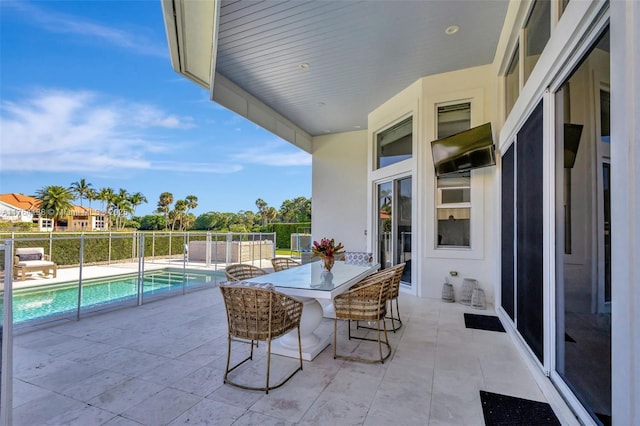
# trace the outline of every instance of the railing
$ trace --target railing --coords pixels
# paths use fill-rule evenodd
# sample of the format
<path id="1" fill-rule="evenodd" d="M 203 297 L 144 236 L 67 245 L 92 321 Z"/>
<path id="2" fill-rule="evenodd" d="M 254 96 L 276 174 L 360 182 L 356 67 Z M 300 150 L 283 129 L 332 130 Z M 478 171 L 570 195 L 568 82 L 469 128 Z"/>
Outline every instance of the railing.
<path id="1" fill-rule="evenodd" d="M 197 232 L 146 232 L 32 233 L 0 233 L 0 305 L 2 309 L 0 328 L 0 425 L 11 425 L 13 390 L 12 341 L 14 334 L 57 321 L 81 320 L 82 315 L 129 306 L 138 306 L 156 298 L 185 294 L 188 288 L 196 290 L 217 285 L 217 278 L 205 283 L 198 282 L 189 288 L 188 275 L 204 271 L 224 279 L 224 274 L 215 271 L 224 269 L 228 263 L 251 263 L 261 267 L 271 267 L 270 259 L 275 256 L 276 233 L 256 233 L 252 234 Z M 76 305 L 74 311 L 68 310 L 63 313 L 21 323 L 16 323 L 14 308 L 23 289 L 16 290 L 16 285 L 20 287 L 37 286 L 38 290 L 51 290 L 63 287 L 71 293 Z M 23 247 L 43 247 L 45 251 L 58 266 L 58 278 L 35 279 L 28 283 L 13 280 L 13 262 L 15 249 Z M 130 276 L 136 289 L 130 297 L 110 299 L 98 307 L 87 308 L 83 303 L 84 294 L 92 289 L 93 284 L 88 281 L 100 276 L 105 270 L 111 270 L 105 275 Z M 151 277 L 151 269 L 168 269 L 179 276 L 182 271 L 181 285 L 171 286 L 161 294 L 146 294 L 145 278 Z"/>
<path id="2" fill-rule="evenodd" d="M 0 282 L 2 289 L 0 293 L 0 305 L 3 309 L 2 316 L 0 316 L 0 420 L 0 425 L 12 425 L 13 368 L 12 357 L 13 350 L 12 339 L 13 335 L 12 294 L 11 266 L 12 248 L 12 241 L 6 241 L 4 242 L 0 241 L 0 258 L 4 259 L 3 265 L 9 265 L 0 269 L 4 273 L 0 274 Z"/>
<path id="3" fill-rule="evenodd" d="M 64 287 L 66 302 L 64 314 L 46 315 L 33 320 L 31 314 L 23 311 L 47 303 L 39 299 L 24 302 L 19 321 L 18 329 L 61 319 L 79 319 L 86 313 L 123 306 L 140 305 L 146 300 L 169 296 L 216 284 L 225 277 L 221 272 L 229 263 L 250 263 L 260 267 L 271 267 L 270 259 L 275 256 L 275 233 L 262 234 L 173 232 L 93 233 L 48 233 L 10 234 L 15 238 L 3 239 L 0 234 L 0 243 L 11 243 L 11 248 L 6 259 L 0 259 L 4 272 L 5 283 L 13 283 L 13 278 L 9 273 L 16 248 L 33 247 L 43 247 L 45 252 L 58 267 L 57 278 L 37 279 L 17 282 L 21 296 L 25 291 L 21 288 L 37 286 L 38 290 Z M 115 284 L 104 284 L 110 288 L 106 302 L 94 303 L 84 302 L 85 282 L 93 285 L 96 279 L 109 276 L 123 277 L 125 284 L 118 279 Z M 154 278 L 150 270 L 163 270 L 167 276 L 168 283 L 163 286 L 160 277 Z M 96 286 L 89 286 L 89 299 L 98 290 Z M 68 306 L 70 296 L 77 300 L 74 308 Z M 126 287 L 126 291 L 111 290 L 111 286 Z M 145 286 L 145 277 L 149 278 Z"/>
<path id="4" fill-rule="evenodd" d="M 107 232 L 10 232 L 0 233 L 0 240 L 15 240 L 15 248 L 26 247 L 45 247 L 45 253 L 50 255 L 52 260 L 60 266 L 76 266 L 80 264 L 79 246 L 82 239 L 87 241 L 87 254 L 84 258 L 84 264 L 111 264 L 115 262 L 132 261 L 141 253 L 150 261 L 155 262 L 170 258 L 182 257 L 186 253 L 191 254 L 188 258 L 189 262 L 205 262 L 207 266 L 240 262 L 254 262 L 269 259 L 275 255 L 275 233 L 229 233 L 160 231 L 146 232 Z M 145 238 L 144 251 L 136 244 L 142 234 Z M 204 250 L 201 257 L 196 245 L 191 242 L 200 242 Z M 197 251 L 189 253 L 192 248 Z"/>

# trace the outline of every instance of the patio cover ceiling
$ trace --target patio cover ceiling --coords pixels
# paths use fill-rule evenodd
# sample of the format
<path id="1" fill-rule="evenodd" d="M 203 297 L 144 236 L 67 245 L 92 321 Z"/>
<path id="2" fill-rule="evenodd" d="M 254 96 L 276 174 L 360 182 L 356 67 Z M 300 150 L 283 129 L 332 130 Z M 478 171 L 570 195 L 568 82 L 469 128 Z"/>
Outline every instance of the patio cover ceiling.
<path id="1" fill-rule="evenodd" d="M 165 22 L 174 69 L 208 90 L 212 99 L 310 152 L 312 136 L 367 128 L 367 114 L 418 79 L 425 76 L 492 63 L 508 5 L 507 0 L 435 1 L 282 1 L 216 0 L 208 1 L 162 0 Z M 460 29 L 450 36 L 444 31 L 454 24 Z"/>

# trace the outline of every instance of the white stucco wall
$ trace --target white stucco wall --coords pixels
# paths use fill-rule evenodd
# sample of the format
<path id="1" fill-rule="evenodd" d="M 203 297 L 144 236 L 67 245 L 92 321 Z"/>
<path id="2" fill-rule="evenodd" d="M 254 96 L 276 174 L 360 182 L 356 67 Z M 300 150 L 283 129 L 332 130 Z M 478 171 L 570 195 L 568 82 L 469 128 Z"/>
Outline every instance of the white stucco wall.
<path id="1" fill-rule="evenodd" d="M 436 114 L 438 105 L 458 101 L 471 101 L 471 125 L 475 126 L 491 121 L 496 139 L 499 130 L 496 120 L 496 82 L 494 65 L 486 65 L 422 78 L 406 88 L 370 113 L 368 118 L 369 140 L 373 141 L 377 131 L 410 115 L 414 117 L 414 136 L 413 157 L 409 160 L 368 173 L 372 189 L 376 182 L 410 173 L 413 178 L 413 233 L 417 236 L 413 241 L 413 291 L 420 297 L 440 298 L 443 284 L 447 275 L 459 295 L 463 278 L 475 278 L 484 290 L 489 304 L 494 302 L 494 286 L 498 285 L 496 265 L 499 261 L 497 245 L 497 227 L 496 166 L 472 171 L 472 196 L 471 249 L 436 248 L 435 206 L 436 202 L 436 182 L 430 144 L 436 137 Z M 448 276 L 451 270 L 459 272 L 457 277 Z M 371 142 L 369 161 L 374 159 Z"/>
<path id="2" fill-rule="evenodd" d="M 436 179 L 430 149 L 425 149 L 420 168 L 424 178 L 420 179 L 418 192 L 423 211 L 420 217 L 422 221 L 424 254 L 420 275 L 423 297 L 441 298 L 442 287 L 446 276 L 454 286 L 457 298 L 459 297 L 463 278 L 475 278 L 485 292 L 487 303 L 493 303 L 495 286 L 499 285 L 495 265 L 499 263 L 499 254 L 497 243 L 498 210 L 496 181 L 497 167 L 493 166 L 472 171 L 471 178 L 471 195 L 472 199 L 471 216 L 471 248 L 458 249 L 454 248 L 437 248 L 435 217 L 436 191 Z M 438 105 L 446 102 L 471 100 L 471 127 L 491 122 L 496 140 L 499 130 L 496 118 L 496 85 L 495 70 L 491 64 L 422 78 L 425 145 L 436 139 L 436 114 Z M 455 271 L 459 274 L 455 277 L 450 276 L 449 271 Z"/>
<path id="3" fill-rule="evenodd" d="M 9 204 L 0 201 L 0 220 L 4 221 L 13 222 L 31 222 L 33 217 L 32 213 L 18 208 Z"/>
<path id="4" fill-rule="evenodd" d="M 367 218 L 367 157 L 366 130 L 314 137 L 312 144 L 313 149 L 312 168 L 312 233 L 314 241 L 327 236 L 343 243 L 347 251 L 365 251 L 367 247 L 367 238 L 365 234 Z"/>

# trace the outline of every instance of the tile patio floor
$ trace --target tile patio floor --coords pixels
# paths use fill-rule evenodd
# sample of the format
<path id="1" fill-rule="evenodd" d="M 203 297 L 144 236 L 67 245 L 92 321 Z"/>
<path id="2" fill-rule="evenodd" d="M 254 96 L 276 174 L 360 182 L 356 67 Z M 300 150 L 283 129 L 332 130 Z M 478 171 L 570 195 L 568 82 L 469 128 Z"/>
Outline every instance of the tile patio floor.
<path id="1" fill-rule="evenodd" d="M 405 326 L 390 335 L 394 351 L 387 363 L 371 365 L 333 359 L 333 347 L 329 346 L 312 362 L 304 361 L 304 369 L 282 387 L 268 393 L 241 390 L 221 383 L 226 357 L 226 316 L 219 289 L 212 288 L 145 304 L 139 307 L 121 309 L 14 336 L 14 425 L 219 425 L 484 425 L 479 389 L 540 401 L 546 400 L 507 333 L 465 329 L 463 313 L 493 314 L 492 310 L 480 311 L 462 305 L 401 295 L 400 307 Z M 238 379 L 263 383 L 265 344 L 260 344 L 257 359 L 243 366 Z M 295 366 L 295 360 L 274 355 L 272 362 L 272 378 Z M 366 350 L 346 340 L 346 323 L 339 323 L 339 350 Z M 325 318 L 318 332 L 333 333 L 333 321 Z M 249 346 L 238 342 L 233 349 L 242 355 Z"/>

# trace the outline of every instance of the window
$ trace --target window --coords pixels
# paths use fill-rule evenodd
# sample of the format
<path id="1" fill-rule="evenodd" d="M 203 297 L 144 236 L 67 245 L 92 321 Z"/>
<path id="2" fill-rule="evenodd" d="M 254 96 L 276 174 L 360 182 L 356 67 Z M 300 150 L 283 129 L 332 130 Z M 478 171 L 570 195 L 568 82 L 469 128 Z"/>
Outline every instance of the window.
<path id="1" fill-rule="evenodd" d="M 377 169 L 394 164 L 412 157 L 412 116 L 381 132 L 376 135 L 376 152 L 377 162 L 376 167 Z"/>
<path id="2" fill-rule="evenodd" d="M 449 175 L 444 175 L 437 178 L 436 218 L 437 222 L 437 247 L 470 247 L 471 190 L 470 171 L 460 173 L 453 173 Z M 471 106 L 470 102 L 437 106 L 437 135 L 438 139 L 449 136 L 471 128 Z"/>
<path id="3" fill-rule="evenodd" d="M 103 216 L 96 216 L 95 219 L 95 228 L 98 229 L 104 229 L 105 227 L 105 217 Z"/>
<path id="4" fill-rule="evenodd" d="M 550 22 L 551 2 L 547 0 L 536 0 L 524 29 L 525 39 L 524 44 L 525 48 L 524 69 L 524 81 L 526 82 L 546 45 L 550 37 Z"/>
<path id="5" fill-rule="evenodd" d="M 470 171 L 462 173 L 451 174 L 455 176 L 440 176 L 437 180 L 437 186 L 438 198 L 436 206 L 437 212 L 438 247 L 470 247 L 470 220 L 471 214 L 470 189 Z"/>
<path id="6" fill-rule="evenodd" d="M 505 77 L 505 116 L 508 116 L 516 101 L 519 95 L 519 48 L 517 46 L 513 55 Z"/>

